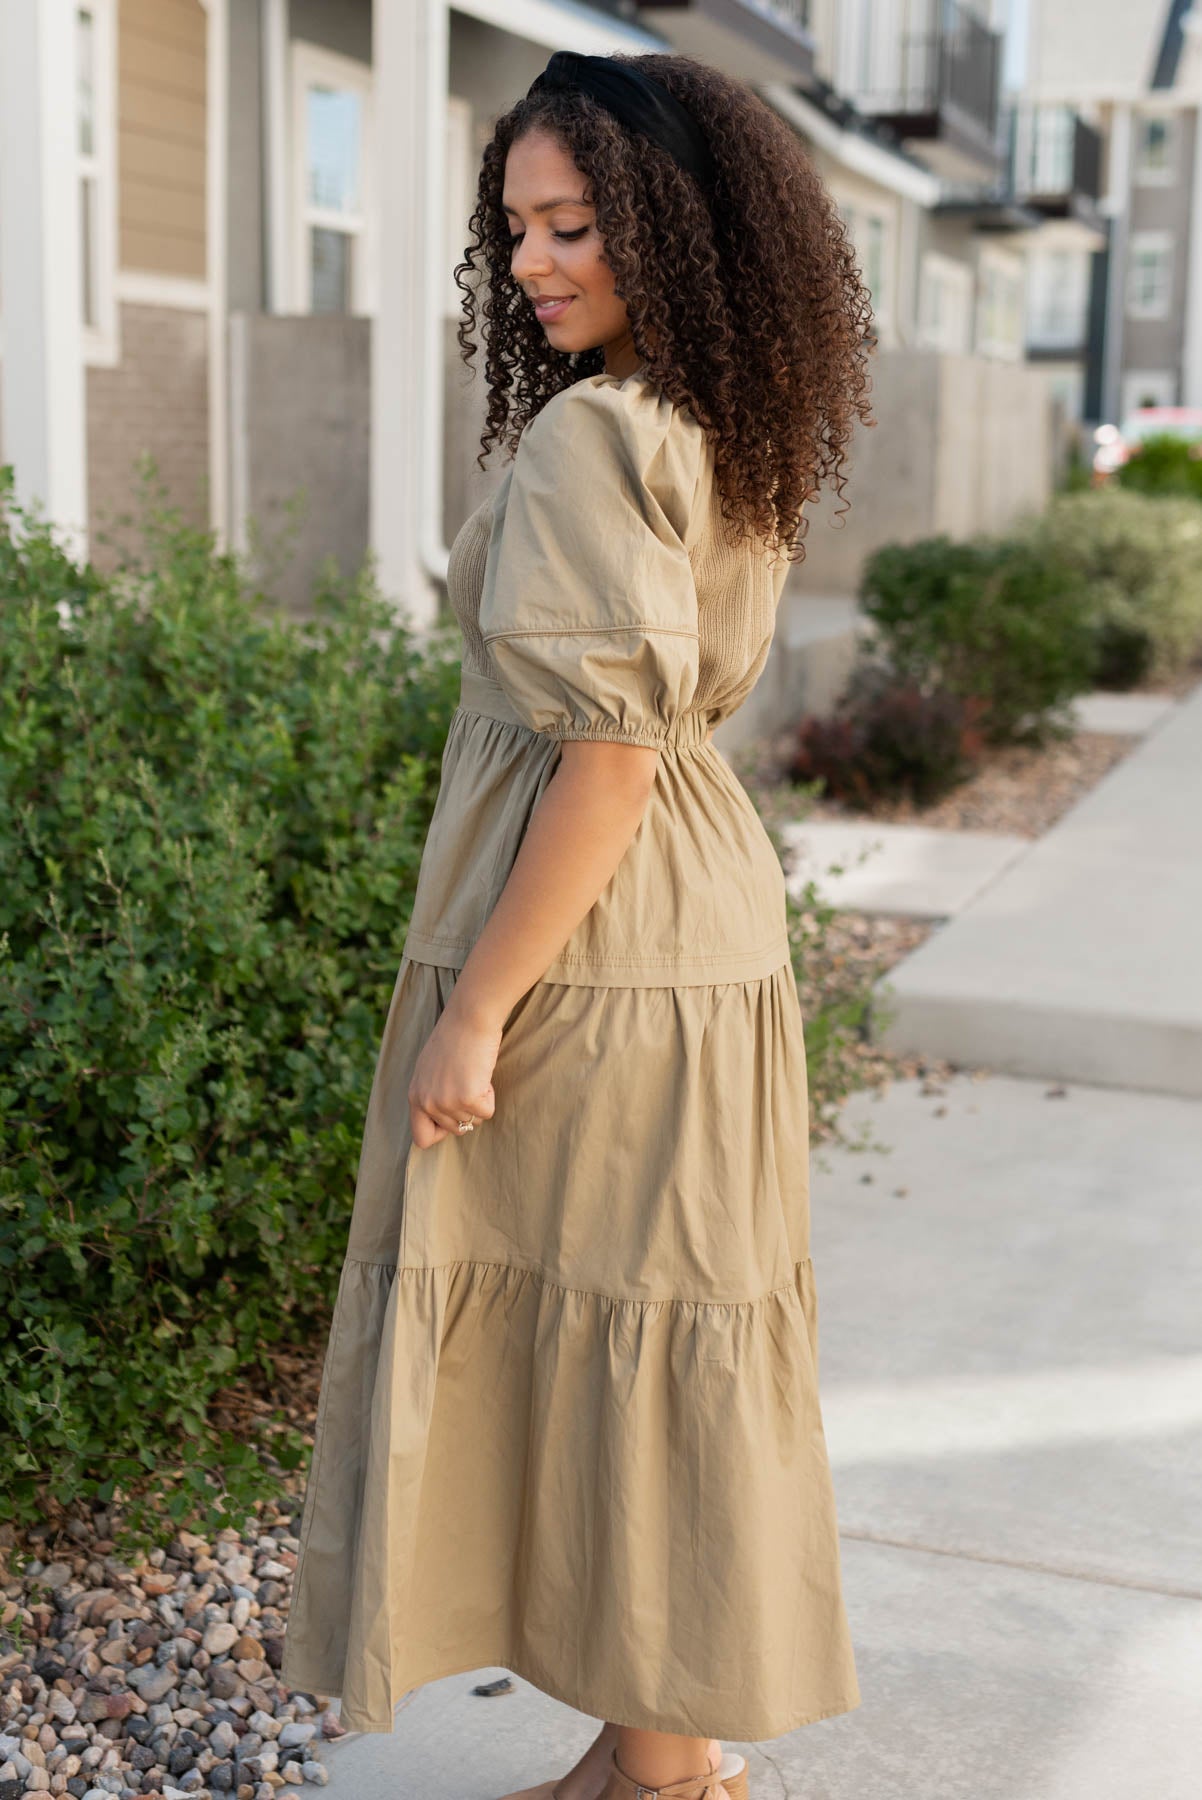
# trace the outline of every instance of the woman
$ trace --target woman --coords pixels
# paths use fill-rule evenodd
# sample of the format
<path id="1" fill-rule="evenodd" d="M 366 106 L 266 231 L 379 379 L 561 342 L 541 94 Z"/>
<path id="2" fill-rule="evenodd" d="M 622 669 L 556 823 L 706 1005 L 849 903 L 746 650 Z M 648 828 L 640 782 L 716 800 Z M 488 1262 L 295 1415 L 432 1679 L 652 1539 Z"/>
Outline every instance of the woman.
<path id="1" fill-rule="evenodd" d="M 803 507 L 827 480 L 841 492 L 844 449 L 864 402 L 868 306 L 842 226 L 792 134 L 748 88 L 688 59 L 657 55 L 615 59 L 559 54 L 497 127 L 484 155 L 465 271 L 484 266 L 489 443 L 517 442 L 516 459 L 454 541 L 447 583 L 464 638 L 462 686 L 368 1111 L 347 1254 L 326 1358 L 283 1675 L 292 1686 L 339 1694 L 348 1727 L 388 1732 L 401 1694 L 439 1676 L 497 1663 L 606 1724 L 574 1769 L 525 1792 L 526 1800 L 746 1800 L 746 1763 L 717 1740 L 767 1738 L 858 1704 L 816 1376 L 816 1302 L 809 1254 L 805 1063 L 780 864 L 754 809 L 709 737 L 748 695 L 767 657 L 785 572 L 800 553 Z M 466 356 L 475 297 L 464 282 Z"/>

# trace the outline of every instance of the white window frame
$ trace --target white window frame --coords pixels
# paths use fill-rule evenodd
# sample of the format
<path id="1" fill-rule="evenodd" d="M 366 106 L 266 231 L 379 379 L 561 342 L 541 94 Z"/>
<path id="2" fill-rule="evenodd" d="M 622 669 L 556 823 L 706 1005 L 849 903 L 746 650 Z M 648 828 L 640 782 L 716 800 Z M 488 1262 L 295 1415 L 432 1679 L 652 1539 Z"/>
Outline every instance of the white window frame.
<path id="1" fill-rule="evenodd" d="M 891 326 L 892 286 L 890 265 L 892 253 L 892 222 L 887 215 L 877 211 L 862 211 L 859 215 L 860 221 L 857 240 L 866 284 L 868 280 L 869 244 L 873 232 L 877 232 L 878 274 L 878 286 L 871 294 L 874 317 L 879 335 L 891 341 L 892 335 Z"/>
<path id="2" fill-rule="evenodd" d="M 868 205 L 861 200 L 846 201 L 836 193 L 836 204 L 856 253 L 856 258 L 865 287 L 870 291 L 874 325 L 879 339 L 887 348 L 895 343 L 894 316 L 894 215 L 878 206 Z M 873 230 L 879 232 L 879 278 L 875 289 L 870 285 L 869 244 Z"/>
<path id="3" fill-rule="evenodd" d="M 1053 242 L 1045 247 L 1038 242 L 1027 258 L 1024 337 L 1028 345 L 1046 351 L 1074 352 L 1082 349 L 1088 337 L 1090 274 L 1087 252 L 1073 245 Z M 1064 278 L 1058 281 L 1052 272 L 1059 266 Z"/>
<path id="4" fill-rule="evenodd" d="M 293 312 L 308 315 L 312 310 L 312 298 L 309 232 L 312 227 L 332 229 L 353 237 L 350 316 L 375 316 L 378 303 L 378 286 L 373 79 L 372 66 L 302 40 L 291 43 L 291 136 L 293 247 L 292 260 Z M 349 89 L 361 98 L 363 127 L 361 204 L 357 215 L 328 212 L 309 203 L 307 188 L 307 92 L 313 83 Z"/>
<path id="5" fill-rule="evenodd" d="M 971 349 L 973 276 L 969 266 L 938 252 L 928 250 L 922 257 L 919 288 L 918 342 L 924 347 L 952 354 L 967 354 Z M 930 296 L 936 285 L 954 297 L 963 328 L 956 343 L 950 342 L 945 329 L 932 320 L 930 312 Z"/>
<path id="6" fill-rule="evenodd" d="M 463 260 L 467 239 L 467 222 L 475 203 L 477 159 L 474 154 L 473 109 L 470 100 L 451 94 L 446 100 L 446 168 L 445 199 L 446 215 L 444 311 L 449 318 L 457 318 L 461 315 L 464 297 L 453 277 L 453 268 Z"/>
<path id="7" fill-rule="evenodd" d="M 1133 160 L 1133 184 L 1143 187 L 1154 186 L 1171 186 L 1177 178 L 1180 133 L 1179 122 L 1175 114 L 1164 112 L 1141 112 L 1135 116 L 1135 154 Z M 1158 123 L 1166 127 L 1167 142 L 1166 161 L 1162 167 L 1145 161 L 1146 152 L 1145 127 Z"/>
<path id="8" fill-rule="evenodd" d="M 75 155 L 78 194 L 81 200 L 85 182 L 92 189 L 91 284 L 97 316 L 91 325 L 82 319 L 83 297 L 80 293 L 82 353 L 86 365 L 112 367 L 118 363 L 120 354 L 119 329 L 116 295 L 117 256 L 116 27 L 116 0 L 83 0 L 73 9 L 77 29 L 79 12 L 88 12 L 92 20 L 94 58 L 93 152 L 86 156 L 78 147 L 78 104 L 75 123 Z M 84 246 L 81 228 L 80 267 L 83 276 Z"/>
<path id="9" fill-rule="evenodd" d="M 1162 320 L 1170 317 L 1174 277 L 1174 237 L 1168 230 L 1132 232 L 1129 240 L 1125 296 L 1125 309 L 1127 317 L 1134 319 Z M 1135 293 L 1137 262 L 1143 254 L 1154 254 L 1161 257 L 1163 269 L 1163 293 L 1151 300 L 1137 298 Z"/>

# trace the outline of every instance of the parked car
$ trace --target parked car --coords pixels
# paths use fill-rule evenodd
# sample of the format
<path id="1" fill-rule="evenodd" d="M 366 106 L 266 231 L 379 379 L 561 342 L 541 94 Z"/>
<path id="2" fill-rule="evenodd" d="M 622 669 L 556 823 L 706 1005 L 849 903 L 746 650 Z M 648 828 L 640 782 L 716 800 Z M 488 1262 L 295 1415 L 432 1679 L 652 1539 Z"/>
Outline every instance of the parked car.
<path id="1" fill-rule="evenodd" d="M 1127 416 L 1121 426 L 1106 424 L 1098 426 L 1094 434 L 1095 447 L 1093 465 L 1095 482 L 1105 482 L 1138 451 L 1142 443 L 1151 437 L 1172 436 L 1199 447 L 1194 453 L 1202 457 L 1202 407 L 1149 406 L 1137 409 Z"/>

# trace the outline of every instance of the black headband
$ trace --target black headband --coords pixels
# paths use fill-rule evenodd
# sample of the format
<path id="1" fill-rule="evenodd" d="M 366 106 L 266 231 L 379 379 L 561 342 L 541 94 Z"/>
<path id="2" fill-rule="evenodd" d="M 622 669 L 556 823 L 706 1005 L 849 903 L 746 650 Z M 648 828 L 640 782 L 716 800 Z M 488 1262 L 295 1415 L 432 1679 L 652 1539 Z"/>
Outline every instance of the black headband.
<path id="1" fill-rule="evenodd" d="M 528 95 L 545 90 L 582 92 L 605 108 L 627 128 L 643 134 L 668 151 L 677 163 L 704 185 L 713 180 L 714 164 L 706 137 L 691 114 L 663 84 L 634 67 L 611 58 L 557 50 L 528 90 Z"/>

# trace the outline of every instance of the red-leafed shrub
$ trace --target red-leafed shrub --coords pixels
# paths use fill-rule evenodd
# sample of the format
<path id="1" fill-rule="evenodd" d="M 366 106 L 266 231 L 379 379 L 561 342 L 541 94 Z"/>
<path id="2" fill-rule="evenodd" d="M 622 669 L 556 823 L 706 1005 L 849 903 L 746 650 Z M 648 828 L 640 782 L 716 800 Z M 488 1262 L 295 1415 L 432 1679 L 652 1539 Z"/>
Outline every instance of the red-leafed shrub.
<path id="1" fill-rule="evenodd" d="M 796 753 L 787 773 L 796 781 L 823 781 L 828 796 L 855 805 L 868 805 L 877 798 L 906 795 L 919 804 L 931 803 L 968 776 L 983 751 L 984 737 L 980 723 L 982 702 L 942 690 L 926 691 L 915 682 L 901 680 L 870 664 L 855 675 L 834 717 L 805 720 L 799 729 Z"/>

